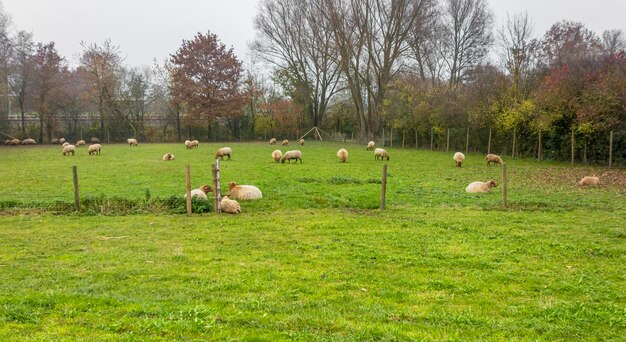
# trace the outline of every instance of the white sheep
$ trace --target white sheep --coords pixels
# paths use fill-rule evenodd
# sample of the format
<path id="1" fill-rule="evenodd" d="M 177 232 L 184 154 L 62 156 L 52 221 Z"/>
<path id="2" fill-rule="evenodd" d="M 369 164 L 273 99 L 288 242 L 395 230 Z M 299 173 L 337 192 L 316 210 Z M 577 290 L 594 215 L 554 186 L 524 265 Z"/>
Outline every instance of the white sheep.
<path id="1" fill-rule="evenodd" d="M 97 138 L 96 137 L 92 137 L 91 139 L 90 137 L 90 143 L 99 144 L 100 142 L 101 141 Z"/>
<path id="2" fill-rule="evenodd" d="M 163 161 L 170 161 L 175 160 L 175 158 L 173 154 L 171 153 L 167 153 L 162 157 Z"/>
<path id="3" fill-rule="evenodd" d="M 486 193 L 490 192 L 492 188 L 497 186 L 497 184 L 495 180 L 491 180 L 487 182 L 481 182 L 479 181 L 470 183 L 466 188 L 466 192 L 471 193 Z"/>
<path id="4" fill-rule="evenodd" d="M 68 142 L 64 142 L 62 145 L 62 147 L 66 147 L 67 146 L 71 144 Z"/>
<path id="5" fill-rule="evenodd" d="M 487 165 L 490 165 L 490 163 L 493 163 L 493 165 L 497 164 L 502 165 L 503 163 L 503 161 L 500 156 L 493 154 L 487 154 L 485 158 L 486 162 L 487 160 Z"/>
<path id="6" fill-rule="evenodd" d="M 339 157 L 340 161 L 344 163 L 347 161 L 348 157 L 348 152 L 347 150 L 342 148 L 337 153 L 337 157 Z"/>
<path id="7" fill-rule="evenodd" d="M 204 185 L 200 187 L 201 188 L 191 190 L 191 198 L 197 197 L 198 198 L 204 200 L 208 200 L 207 196 L 207 192 L 208 193 L 213 191 L 211 187 L 207 185 Z M 187 194 L 184 195 L 185 199 L 187 198 Z"/>
<path id="8" fill-rule="evenodd" d="M 223 196 L 221 202 L 220 201 L 221 212 L 232 214 L 237 214 L 241 213 L 241 209 L 239 204 L 237 201 L 229 199 L 229 197 L 227 196 Z"/>
<path id="9" fill-rule="evenodd" d="M 304 145 L 305 141 L 304 139 L 300 139 L 299 142 L 301 145 Z"/>
<path id="10" fill-rule="evenodd" d="M 86 144 L 85 140 L 79 140 L 77 141 L 75 146 L 79 147 L 80 146 L 85 146 Z"/>
<path id="11" fill-rule="evenodd" d="M 590 185 L 594 186 L 599 184 L 599 177 L 595 176 L 584 176 L 578 183 L 578 185 L 583 186 L 588 186 Z"/>
<path id="12" fill-rule="evenodd" d="M 374 141 L 370 141 L 367 145 L 367 150 L 373 150 L 375 145 L 375 142 Z"/>
<path id="13" fill-rule="evenodd" d="M 59 143 L 63 144 L 64 142 L 65 144 L 66 139 L 64 138 L 60 138 L 59 141 Z"/>
<path id="14" fill-rule="evenodd" d="M 229 147 L 224 147 L 217 150 L 215 155 L 215 159 L 219 158 L 223 160 L 224 156 L 228 156 L 229 161 L 231 158 L 232 149 Z"/>
<path id="15" fill-rule="evenodd" d="M 199 141 L 197 140 L 192 140 L 191 143 L 191 147 L 197 148 L 198 146 L 199 148 Z"/>
<path id="16" fill-rule="evenodd" d="M 386 158 L 388 161 L 390 158 L 390 157 L 387 151 L 381 148 L 377 148 L 374 150 L 375 160 L 378 160 L 379 157 L 381 161 L 382 160 Z"/>
<path id="17" fill-rule="evenodd" d="M 70 154 L 75 155 L 75 146 L 69 144 L 63 147 L 63 155 L 65 156 Z"/>
<path id="18" fill-rule="evenodd" d="M 26 138 L 28 139 L 24 139 L 21 143 L 21 144 L 26 145 L 36 145 L 36 141 L 35 140 L 31 138 Z"/>
<path id="19" fill-rule="evenodd" d="M 284 139 L 281 144 L 281 146 L 288 146 L 289 142 L 287 139 Z"/>
<path id="20" fill-rule="evenodd" d="M 5 145 L 12 145 L 12 140 L 10 139 L 6 139 L 4 142 Z"/>
<path id="21" fill-rule="evenodd" d="M 20 145 L 21 141 L 19 139 L 15 138 L 11 140 L 11 145 Z"/>
<path id="22" fill-rule="evenodd" d="M 281 163 L 284 163 L 285 160 L 288 160 L 290 164 L 290 160 L 295 159 L 297 164 L 297 162 L 299 159 L 302 164 L 302 158 L 301 160 L 302 154 L 302 152 L 298 150 L 294 150 L 290 151 L 287 151 L 281 158 Z"/>
<path id="23" fill-rule="evenodd" d="M 128 138 L 127 141 L 127 142 L 129 145 L 130 146 L 138 146 L 138 141 L 136 139 L 132 138 Z"/>
<path id="24" fill-rule="evenodd" d="M 279 162 L 282 156 L 282 152 L 280 150 L 276 150 L 272 152 L 272 157 L 275 161 L 277 163 Z"/>
<path id="25" fill-rule="evenodd" d="M 101 145 L 99 144 L 93 144 L 88 147 L 88 154 L 91 155 L 93 154 L 100 155 L 101 149 Z"/>
<path id="26" fill-rule="evenodd" d="M 192 144 L 190 140 L 186 140 L 184 143 L 187 149 L 191 149 L 193 147 Z"/>
<path id="27" fill-rule="evenodd" d="M 462 167 L 462 164 L 465 158 L 464 154 L 461 152 L 456 152 L 453 157 L 454 161 L 455 160 L 457 168 L 458 167 Z"/>
<path id="28" fill-rule="evenodd" d="M 229 192 L 229 196 L 234 199 L 243 200 L 247 200 L 262 199 L 262 194 L 260 189 L 255 186 L 251 185 L 239 185 L 235 182 L 228 182 Z"/>
<path id="29" fill-rule="evenodd" d="M 269 142 L 270 145 L 275 145 L 277 141 L 277 139 L 275 138 L 271 138 Z"/>

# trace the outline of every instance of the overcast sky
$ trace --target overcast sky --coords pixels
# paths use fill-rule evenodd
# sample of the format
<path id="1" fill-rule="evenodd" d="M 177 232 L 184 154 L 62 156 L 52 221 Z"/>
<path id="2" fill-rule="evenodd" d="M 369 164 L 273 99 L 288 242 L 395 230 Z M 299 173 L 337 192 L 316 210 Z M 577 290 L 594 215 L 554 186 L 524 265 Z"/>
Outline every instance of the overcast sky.
<path id="1" fill-rule="evenodd" d="M 191 40 L 196 33 L 211 31 L 227 46 L 232 47 L 240 60 L 247 61 L 247 44 L 254 39 L 253 21 L 259 0 L 0 0 L 6 12 L 12 17 L 14 29 L 25 30 L 33 33 L 35 42 L 55 42 L 57 50 L 74 66 L 82 49 L 79 42 L 100 43 L 107 39 L 119 47 L 125 59 L 125 64 L 131 66 L 152 65 L 155 58 L 161 62 L 180 47 L 183 39 Z M 500 26 L 508 13 L 512 15 L 526 10 L 534 23 L 536 36 L 541 36 L 554 23 L 561 20 L 568 20 L 581 22 L 599 35 L 606 29 L 621 29 L 626 32 L 626 0 L 488 0 Z"/>

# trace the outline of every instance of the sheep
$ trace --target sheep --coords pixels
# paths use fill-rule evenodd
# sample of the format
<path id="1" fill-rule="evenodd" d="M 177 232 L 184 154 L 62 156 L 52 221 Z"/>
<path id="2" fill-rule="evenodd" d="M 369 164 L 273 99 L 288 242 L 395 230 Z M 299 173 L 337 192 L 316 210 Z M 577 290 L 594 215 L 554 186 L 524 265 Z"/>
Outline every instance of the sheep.
<path id="1" fill-rule="evenodd" d="M 342 148 L 337 153 L 337 157 L 339 157 L 340 161 L 341 162 L 345 163 L 347 161 L 348 155 L 348 151 Z"/>
<path id="2" fill-rule="evenodd" d="M 382 160 L 386 158 L 388 161 L 390 158 L 390 157 L 387 151 L 381 148 L 376 148 L 374 151 L 375 156 L 375 160 L 378 160 L 379 157 L 381 161 Z"/>
<path id="3" fill-rule="evenodd" d="M 500 156 L 493 154 L 487 154 L 485 158 L 486 162 L 487 160 L 487 165 L 490 165 L 490 163 L 493 163 L 493 165 L 497 164 L 502 165 L 503 163 L 503 161 Z"/>
<path id="4" fill-rule="evenodd" d="M 471 183 L 466 187 L 466 192 L 471 193 L 487 193 L 491 191 L 491 189 L 497 186 L 497 184 L 495 180 L 490 180 L 487 182 L 479 182 L 479 181 Z"/>
<path id="5" fill-rule="evenodd" d="M 71 144 L 68 142 L 64 142 L 62 145 L 63 148 Z"/>
<path id="6" fill-rule="evenodd" d="M 91 137 L 93 138 L 90 138 L 90 143 L 96 144 L 100 144 L 101 143 L 99 139 L 95 137 Z"/>
<path id="7" fill-rule="evenodd" d="M 167 153 L 163 156 L 162 160 L 165 161 L 170 161 L 175 160 L 175 158 L 173 154 L 171 153 Z"/>
<path id="8" fill-rule="evenodd" d="M 370 141 L 367 145 L 367 150 L 373 150 L 375 145 L 375 142 L 374 141 Z"/>
<path id="9" fill-rule="evenodd" d="M 190 149 L 192 148 L 191 141 L 189 140 L 185 140 L 184 145 L 185 143 L 186 149 Z"/>
<path id="10" fill-rule="evenodd" d="M 85 146 L 86 143 L 85 140 L 78 140 L 76 143 L 76 147 L 83 146 Z"/>
<path id="11" fill-rule="evenodd" d="M 251 185 L 239 185 L 235 182 L 228 182 L 229 192 L 229 196 L 234 199 L 243 200 L 247 200 L 262 199 L 262 194 L 260 189 L 255 186 Z"/>
<path id="12" fill-rule="evenodd" d="M 6 139 L 4 142 L 5 145 L 12 145 L 12 140 L 10 139 Z"/>
<path id="13" fill-rule="evenodd" d="M 300 145 L 304 145 L 305 141 L 304 139 L 300 139 L 299 141 Z"/>
<path id="14" fill-rule="evenodd" d="M 270 145 L 275 145 L 277 141 L 277 139 L 275 138 L 271 138 L 269 142 Z"/>
<path id="15" fill-rule="evenodd" d="M 223 160 L 224 156 L 228 156 L 229 161 L 230 160 L 232 151 L 230 147 L 225 147 L 218 149 L 215 155 L 215 159 L 219 158 Z"/>
<path id="16" fill-rule="evenodd" d="M 88 154 L 91 155 L 95 154 L 96 155 L 100 155 L 101 149 L 101 145 L 99 144 L 93 144 L 88 147 Z"/>
<path id="17" fill-rule="evenodd" d="M 221 201 L 220 204 L 221 212 L 226 213 L 233 214 L 237 214 L 241 213 L 241 209 L 239 204 L 237 201 L 229 199 L 229 197 L 228 196 L 224 196 Z"/>
<path id="18" fill-rule="evenodd" d="M 35 140 L 31 138 L 26 138 L 28 139 L 24 139 L 21 143 L 21 144 L 26 145 L 36 145 L 36 141 Z"/>
<path id="19" fill-rule="evenodd" d="M 132 138 L 128 138 L 127 141 L 127 142 L 129 145 L 130 146 L 138 146 L 138 141 L 136 139 Z"/>
<path id="20" fill-rule="evenodd" d="M 456 152 L 453 157 L 454 161 L 455 160 L 457 168 L 458 167 L 462 167 L 462 164 L 465 158 L 464 154 L 461 152 Z"/>
<path id="21" fill-rule="evenodd" d="M 19 139 L 15 138 L 11 140 L 11 145 L 20 145 L 21 141 Z"/>
<path id="22" fill-rule="evenodd" d="M 280 160 L 282 156 L 282 152 L 280 150 L 276 150 L 272 152 L 272 157 L 277 164 Z"/>
<path id="23" fill-rule="evenodd" d="M 288 159 L 290 164 L 290 160 L 295 159 L 296 159 L 296 164 L 299 159 L 302 164 L 302 158 L 301 160 L 302 154 L 302 152 L 298 150 L 293 150 L 291 151 L 287 151 L 281 158 L 281 163 L 285 163 L 283 162 Z"/>
<path id="24" fill-rule="evenodd" d="M 60 138 L 59 140 L 59 144 L 60 143 L 62 144 L 66 142 L 66 139 L 64 138 Z"/>
<path id="25" fill-rule="evenodd" d="M 192 148 L 196 148 L 199 147 L 199 141 L 197 140 L 192 140 L 191 142 L 191 146 Z"/>
<path id="26" fill-rule="evenodd" d="M 287 139 L 284 139 L 281 144 L 281 146 L 288 146 L 289 142 Z"/>
<path id="27" fill-rule="evenodd" d="M 60 144 L 60 140 L 56 138 L 53 138 L 50 143 L 53 144 Z"/>
<path id="28" fill-rule="evenodd" d="M 207 196 L 207 192 L 208 193 L 213 191 L 211 187 L 207 185 L 204 185 L 200 187 L 201 188 L 191 190 L 191 198 L 197 197 L 198 198 L 204 200 L 208 200 Z M 187 198 L 187 194 L 184 195 L 185 199 Z"/>
<path id="29" fill-rule="evenodd" d="M 65 156 L 70 154 L 75 155 L 75 146 L 73 145 L 69 145 L 69 144 L 63 147 L 63 155 Z"/>
<path id="30" fill-rule="evenodd" d="M 578 183 L 578 185 L 583 186 L 588 186 L 590 185 L 594 186 L 599 184 L 599 177 L 595 176 L 584 176 Z"/>

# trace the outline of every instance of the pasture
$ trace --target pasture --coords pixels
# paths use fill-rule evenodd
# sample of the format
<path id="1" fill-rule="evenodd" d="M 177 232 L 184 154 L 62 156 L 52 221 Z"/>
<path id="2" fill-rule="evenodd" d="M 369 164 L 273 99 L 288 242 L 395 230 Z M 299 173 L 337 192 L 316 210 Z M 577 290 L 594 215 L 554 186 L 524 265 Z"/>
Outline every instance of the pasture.
<path id="1" fill-rule="evenodd" d="M 88 156 L 85 148 L 78 148 L 76 156 L 62 157 L 60 146 L 0 147 L 0 339 L 42 340 L 57 339 L 117 340 L 228 339 L 259 340 L 469 340 L 620 340 L 626 330 L 626 171 L 504 158 L 508 169 L 509 209 L 501 209 L 500 167 L 487 167 L 481 154 L 468 154 L 462 169 L 455 168 L 451 153 L 389 148 L 387 210 L 378 211 L 382 165 L 363 145 L 309 142 L 289 147 L 303 151 L 303 164 L 275 164 L 270 155 L 278 147 L 260 143 L 201 143 L 198 149 L 186 150 L 182 144 L 103 145 L 102 156 Z M 184 195 L 184 164 L 191 164 L 192 188 L 209 183 L 214 151 L 225 145 L 233 148 L 233 159 L 220 162 L 223 193 L 229 180 L 258 186 L 263 192 L 263 200 L 240 202 L 243 214 L 235 216 L 204 213 L 189 217 L 176 213 L 166 199 Z M 73 212 L 72 165 L 77 165 L 84 208 L 80 213 Z M 495 179 L 500 185 L 488 194 L 466 194 L 467 183 Z M 602 185 L 583 189 L 575 181 L 590 174 L 601 176 Z M 341 164 L 334 153 L 343 146 L 350 152 L 349 163 Z M 175 154 L 175 161 L 160 160 L 167 151 Z"/>

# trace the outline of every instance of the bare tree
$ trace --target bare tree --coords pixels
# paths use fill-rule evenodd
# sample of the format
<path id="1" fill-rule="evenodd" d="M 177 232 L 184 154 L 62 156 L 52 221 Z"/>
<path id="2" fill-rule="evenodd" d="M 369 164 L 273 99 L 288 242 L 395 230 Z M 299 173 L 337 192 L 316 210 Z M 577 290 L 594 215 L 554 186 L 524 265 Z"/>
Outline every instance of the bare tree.
<path id="1" fill-rule="evenodd" d="M 442 21 L 444 38 L 446 42 L 446 49 L 442 51 L 449 71 L 449 85 L 456 86 L 463 82 L 466 75 L 467 71 L 480 63 L 486 55 L 492 42 L 492 28 L 494 20 L 494 15 L 488 7 L 486 0 L 445 0 Z"/>
<path id="2" fill-rule="evenodd" d="M 45 126 L 48 139 L 51 140 L 53 135 L 53 128 L 55 119 L 54 100 L 54 96 L 61 84 L 61 74 L 66 68 L 64 59 L 58 55 L 54 42 L 44 44 L 38 43 L 36 52 L 32 57 L 33 69 L 33 94 L 35 98 L 35 108 L 40 120 L 39 142 L 43 144 L 44 126 Z"/>
<path id="3" fill-rule="evenodd" d="M 626 49 L 626 37 L 623 31 L 618 29 L 614 29 L 612 30 L 608 30 L 604 31 L 602 35 L 602 39 L 604 47 L 609 54 L 614 54 L 618 52 Z"/>
<path id="4" fill-rule="evenodd" d="M 533 37 L 533 25 L 526 12 L 513 15 L 512 19 L 507 13 L 507 19 L 504 25 L 498 30 L 499 48 L 499 53 L 503 64 L 512 79 L 513 91 L 514 96 L 518 97 L 521 86 L 522 86 L 523 78 L 529 71 L 532 58 L 533 43 L 535 40 Z"/>
<path id="5" fill-rule="evenodd" d="M 441 12 L 435 0 L 423 0 L 420 5 L 424 7 L 422 16 L 415 21 L 413 30 L 411 30 L 409 43 L 416 63 L 417 74 L 421 82 L 432 86 L 441 81 L 445 64 L 444 60 L 439 52 L 442 51 L 441 43 L 443 43 L 441 34 L 443 31 L 440 19 Z"/>
<path id="6" fill-rule="evenodd" d="M 10 107 L 10 97 L 9 74 L 10 74 L 9 67 L 10 54 L 12 53 L 13 43 L 10 37 L 11 18 L 9 14 L 5 12 L 1 2 L 0 4 L 0 95 L 0 117 L 4 117 L 9 113 Z"/>

